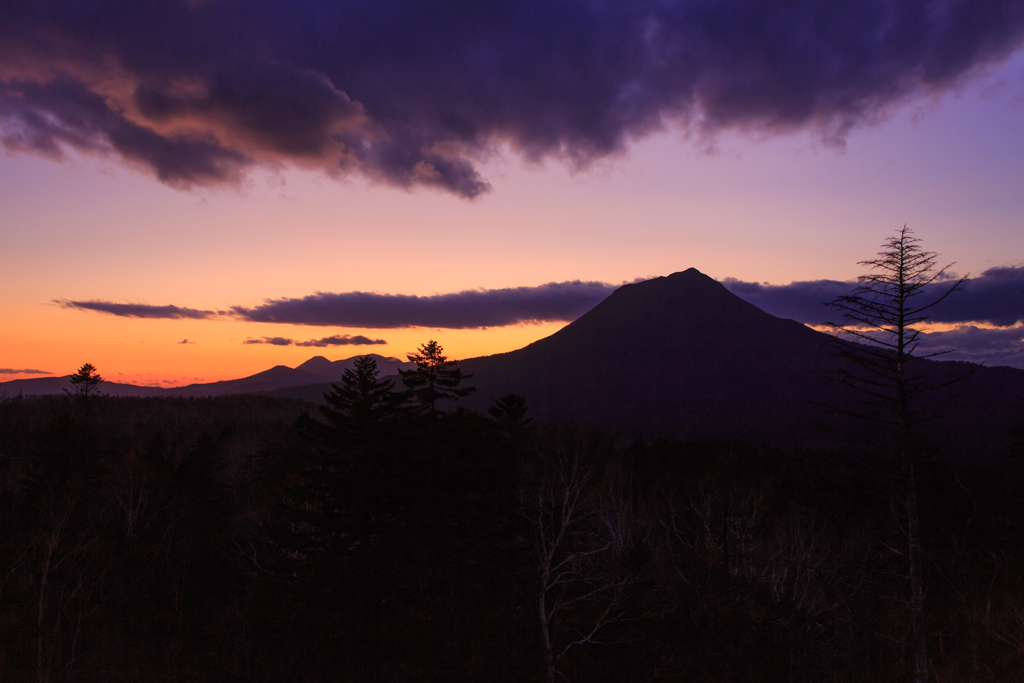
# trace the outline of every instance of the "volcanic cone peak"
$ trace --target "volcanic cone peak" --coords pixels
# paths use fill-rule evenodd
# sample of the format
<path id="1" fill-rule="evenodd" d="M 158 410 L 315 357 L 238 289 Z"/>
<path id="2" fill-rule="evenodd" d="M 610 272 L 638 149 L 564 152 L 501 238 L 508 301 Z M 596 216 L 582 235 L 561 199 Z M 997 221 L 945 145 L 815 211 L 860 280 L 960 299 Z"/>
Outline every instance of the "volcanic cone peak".
<path id="1" fill-rule="evenodd" d="M 737 297 L 713 279 L 694 269 L 621 287 L 591 311 L 553 335 L 514 352 L 464 362 L 466 372 L 474 372 L 480 403 L 512 391 L 527 396 L 541 414 L 602 424 L 606 420 L 643 431 L 693 436 L 740 437 L 791 426 L 809 415 L 804 404 L 822 399 L 823 378 L 832 364 L 825 336 L 795 321 L 776 318 Z"/>

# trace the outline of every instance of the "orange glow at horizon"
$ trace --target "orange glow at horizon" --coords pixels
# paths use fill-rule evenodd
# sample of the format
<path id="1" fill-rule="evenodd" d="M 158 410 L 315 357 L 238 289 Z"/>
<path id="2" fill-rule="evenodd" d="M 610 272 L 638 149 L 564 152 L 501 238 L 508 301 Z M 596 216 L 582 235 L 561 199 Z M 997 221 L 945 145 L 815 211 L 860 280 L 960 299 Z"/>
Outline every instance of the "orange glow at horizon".
<path id="1" fill-rule="evenodd" d="M 280 365 L 294 367 L 315 356 L 326 356 L 330 361 L 371 353 L 402 359 L 432 338 L 442 344 L 449 358 L 460 359 L 515 350 L 561 329 L 566 323 L 527 324 L 485 329 L 453 329 L 407 328 L 370 330 L 244 322 L 229 320 L 161 320 L 122 318 L 107 314 L 63 309 L 55 305 L 24 307 L 21 324 L 0 337 L 0 358 L 20 360 L 16 365 L 5 359 L 4 367 L 46 370 L 52 375 L 20 374 L 0 375 L 0 381 L 71 374 L 85 362 L 91 362 L 108 381 L 141 385 L 169 387 L 241 378 Z M 281 337 L 304 341 L 337 334 L 359 335 L 388 341 L 386 345 L 358 345 L 319 347 L 279 346 L 267 344 L 243 344 L 246 339 Z"/>

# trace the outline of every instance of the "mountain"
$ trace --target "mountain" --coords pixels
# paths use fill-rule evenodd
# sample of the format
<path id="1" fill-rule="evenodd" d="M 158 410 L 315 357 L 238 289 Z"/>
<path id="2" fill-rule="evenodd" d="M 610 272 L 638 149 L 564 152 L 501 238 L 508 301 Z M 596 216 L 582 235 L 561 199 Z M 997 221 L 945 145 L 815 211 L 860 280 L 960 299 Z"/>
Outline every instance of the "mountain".
<path id="1" fill-rule="evenodd" d="M 484 410 L 497 398 L 509 392 L 526 396 L 533 415 L 541 419 L 586 423 L 627 433 L 693 438 L 736 439 L 790 446 L 834 445 L 836 436 L 818 425 L 837 426 L 836 419 L 822 405 L 848 406 L 857 398 L 841 384 L 831 381 L 840 362 L 829 348 L 830 337 L 795 321 L 775 318 L 733 294 L 716 281 L 694 269 L 670 275 L 621 287 L 588 313 L 551 336 L 514 352 L 465 360 L 460 365 L 478 392 L 461 404 Z M 990 449 L 1009 432 L 1021 409 L 1011 399 L 1024 393 L 1024 371 L 1007 368 L 983 368 L 924 360 L 939 378 L 971 374 L 949 395 L 951 415 L 934 432 L 945 444 L 959 448 L 985 443 Z"/>
<path id="2" fill-rule="evenodd" d="M 61 394 L 70 389 L 69 375 L 61 377 L 46 377 L 14 380 L 0 383 L 0 398 L 5 397 L 57 394 Z M 100 386 L 100 391 L 105 394 L 113 396 L 141 397 L 162 395 L 165 390 L 157 387 L 149 387 L 105 381 Z"/>
<path id="3" fill-rule="evenodd" d="M 316 356 L 294 368 L 278 366 L 245 378 L 211 383 L 190 385 L 166 390 L 164 396 L 216 396 L 243 393 L 264 393 L 286 388 L 318 384 L 327 384 L 340 381 L 346 369 L 351 369 L 357 359 L 363 356 L 354 356 L 343 360 L 331 361 L 322 356 Z M 395 374 L 398 368 L 412 367 L 411 363 L 401 361 L 395 358 L 381 356 L 377 354 L 366 354 L 375 358 L 383 374 Z"/>
<path id="4" fill-rule="evenodd" d="M 354 356 L 343 360 L 331 361 L 322 356 L 316 356 L 296 367 L 296 369 L 315 375 L 328 378 L 330 382 L 340 381 L 345 369 L 353 369 L 356 360 L 363 356 Z M 397 375 L 398 369 L 411 369 L 415 364 L 405 361 L 392 357 L 386 357 L 376 354 L 365 354 L 375 359 L 381 375 Z"/>
<path id="5" fill-rule="evenodd" d="M 295 368 L 276 366 L 268 370 L 244 378 L 170 388 L 145 387 L 106 381 L 101 386 L 99 391 L 114 396 L 178 396 L 193 397 L 216 396 L 245 393 L 263 393 L 285 388 L 324 384 L 329 388 L 331 383 L 340 381 L 345 370 L 353 367 L 358 356 L 332 361 L 317 355 Z M 66 376 L 23 379 L 0 383 L 0 396 L 60 394 L 70 386 Z M 412 367 L 410 363 L 391 357 L 369 354 L 377 359 L 378 366 L 385 375 L 397 375 L 397 370 Z"/>
<path id="6" fill-rule="evenodd" d="M 463 361 L 462 370 L 475 374 L 472 380 L 478 390 L 472 403 L 481 407 L 510 391 L 526 396 L 534 413 L 545 418 L 614 425 L 628 431 L 688 437 L 718 437 L 777 441 L 810 417 L 798 405 L 825 397 L 825 380 L 814 372 L 831 362 L 825 336 L 795 321 L 775 318 L 729 292 L 724 286 L 693 268 L 672 275 L 623 286 L 588 313 L 556 333 L 517 351 Z"/>

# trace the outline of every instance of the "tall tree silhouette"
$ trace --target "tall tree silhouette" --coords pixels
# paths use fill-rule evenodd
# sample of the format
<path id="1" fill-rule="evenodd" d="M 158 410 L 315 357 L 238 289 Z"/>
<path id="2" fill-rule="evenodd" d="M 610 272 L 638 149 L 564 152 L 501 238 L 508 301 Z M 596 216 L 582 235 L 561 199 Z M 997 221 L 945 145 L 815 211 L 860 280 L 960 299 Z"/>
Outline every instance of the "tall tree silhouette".
<path id="1" fill-rule="evenodd" d="M 357 358 L 352 369 L 345 369 L 340 387 L 332 383 L 332 391 L 323 394 L 327 405 L 321 407 L 321 411 L 334 433 L 335 437 L 351 446 L 363 446 L 362 442 L 381 424 L 393 418 L 401 400 L 394 390 L 394 380 L 380 378 L 376 359 L 370 355 Z"/>
<path id="2" fill-rule="evenodd" d="M 953 380 L 935 380 L 922 360 L 949 352 L 917 353 L 921 332 L 918 326 L 929 320 L 928 311 L 960 289 L 968 276 L 946 283 L 945 276 L 952 264 L 937 269 L 937 253 L 923 250 L 907 225 L 886 240 L 876 258 L 858 263 L 870 271 L 858 278 L 858 286 L 848 295 L 838 297 L 829 305 L 843 317 L 844 323 L 827 323 L 834 333 L 839 354 L 850 363 L 839 374 L 840 382 L 858 391 L 864 400 L 861 407 L 847 411 L 855 417 L 881 424 L 889 436 L 884 443 L 902 489 L 903 506 L 905 511 L 911 634 L 915 683 L 923 683 L 929 679 L 924 607 L 920 525 L 915 467 L 924 451 L 918 428 L 921 423 L 935 416 L 936 406 L 922 404 L 923 395 L 949 385 Z"/>
<path id="3" fill-rule="evenodd" d="M 458 361 L 450 361 L 443 354 L 443 348 L 437 341 L 431 340 L 419 348 L 418 353 L 407 354 L 408 359 L 418 366 L 413 370 L 398 370 L 402 381 L 408 389 L 410 396 L 421 410 L 430 414 L 436 413 L 436 405 L 439 400 L 448 399 L 455 401 L 474 392 L 474 387 L 460 387 L 463 381 L 470 378 L 473 374 L 465 375 L 456 366 Z"/>
<path id="4" fill-rule="evenodd" d="M 71 385 L 71 391 L 65 390 L 67 393 L 85 397 L 98 393 L 98 387 L 104 380 L 98 373 L 97 369 L 91 363 L 85 363 L 79 368 L 77 372 L 69 377 L 69 381 Z"/>
<path id="5" fill-rule="evenodd" d="M 510 438 L 516 435 L 529 423 L 534 419 L 525 417 L 528 410 L 525 397 L 511 393 L 496 400 L 489 409 L 489 413 L 499 426 L 506 437 Z"/>

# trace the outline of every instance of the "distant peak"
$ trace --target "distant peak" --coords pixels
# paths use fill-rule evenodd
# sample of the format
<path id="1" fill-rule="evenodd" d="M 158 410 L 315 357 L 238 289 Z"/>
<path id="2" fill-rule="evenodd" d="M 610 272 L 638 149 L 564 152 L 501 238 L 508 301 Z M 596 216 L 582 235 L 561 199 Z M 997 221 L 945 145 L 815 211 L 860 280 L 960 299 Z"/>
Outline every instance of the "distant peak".
<path id="1" fill-rule="evenodd" d="M 667 276 L 671 278 L 682 277 L 690 277 L 699 276 L 705 278 L 711 279 L 711 278 L 695 268 L 691 267 L 683 271 L 677 272 Z"/>
<path id="2" fill-rule="evenodd" d="M 331 367 L 331 362 L 326 357 L 317 355 L 311 358 L 300 365 L 296 369 L 308 372 L 315 372 L 322 371 Z"/>

